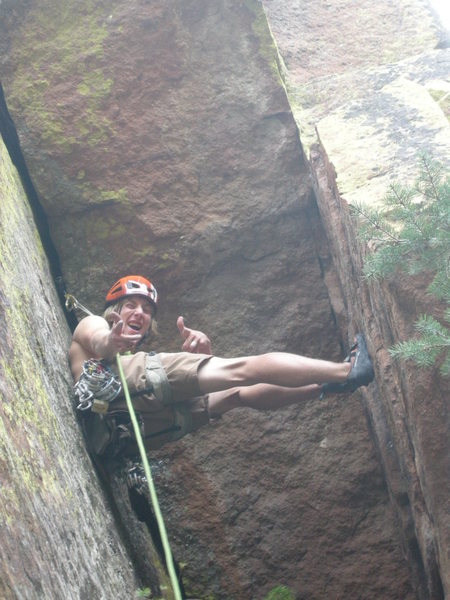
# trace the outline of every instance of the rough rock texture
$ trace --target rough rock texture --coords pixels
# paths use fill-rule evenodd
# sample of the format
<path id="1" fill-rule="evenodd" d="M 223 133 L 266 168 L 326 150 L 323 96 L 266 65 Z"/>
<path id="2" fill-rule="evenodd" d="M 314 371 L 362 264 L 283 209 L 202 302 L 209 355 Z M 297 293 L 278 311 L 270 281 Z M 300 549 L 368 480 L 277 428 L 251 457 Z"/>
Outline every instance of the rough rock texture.
<path id="1" fill-rule="evenodd" d="M 439 306 L 433 306 L 425 292 L 427 282 L 418 278 L 413 283 L 400 276 L 395 282 L 367 287 L 361 277 L 363 249 L 355 243 L 355 224 L 349 220 L 347 203 L 339 198 L 334 177 L 334 171 L 323 148 L 312 149 L 311 159 L 314 166 L 317 194 L 330 228 L 330 239 L 339 270 L 339 288 L 334 291 L 340 302 L 348 307 L 349 317 L 355 329 L 364 329 L 372 355 L 377 357 L 376 375 L 379 389 L 375 392 L 372 388 L 365 397 L 365 404 L 375 445 L 382 461 L 390 494 L 402 532 L 403 546 L 413 572 L 414 585 L 419 598 L 443 598 L 448 585 L 448 558 L 449 536 L 447 473 L 449 469 L 448 416 L 448 383 L 440 378 L 437 367 L 429 372 L 419 371 L 411 365 L 393 363 L 386 350 L 396 340 L 406 339 L 413 334 L 413 321 L 424 311 L 439 314 Z"/>
<path id="2" fill-rule="evenodd" d="M 86 452 L 71 404 L 71 385 L 66 356 L 69 334 L 50 276 L 48 266 L 21 183 L 4 144 L 0 139 L 0 396 L 0 533 L 0 597 L 5 600 L 18 599 L 66 598 L 71 599 L 129 597 L 140 584 L 127 549 L 126 536 L 122 538 L 114 524 L 110 505 L 100 487 Z M 142 543 L 148 557 L 138 573 L 156 593 L 159 589 L 158 560 L 148 536 Z"/>
<path id="3" fill-rule="evenodd" d="M 317 200 L 338 276 L 326 278 L 338 323 L 346 328 L 348 320 L 357 329 L 364 329 L 377 364 L 377 390 L 372 386 L 364 400 L 374 442 L 383 464 L 390 495 L 402 533 L 403 546 L 413 570 L 414 586 L 419 597 L 441 598 L 450 594 L 450 518 L 448 475 L 450 468 L 448 383 L 440 379 L 437 369 L 419 372 L 410 365 L 392 363 L 386 350 L 394 340 L 405 339 L 413 334 L 412 324 L 419 314 L 426 311 L 439 315 L 443 307 L 432 303 L 425 292 L 427 277 L 402 278 L 368 287 L 360 277 L 365 250 L 356 241 L 356 224 L 349 218 L 348 205 L 355 201 L 371 204 L 381 202 L 391 179 L 411 184 L 417 173 L 417 153 L 427 152 L 448 167 L 450 163 L 450 135 L 448 105 L 450 55 L 448 50 L 433 50 L 442 34 L 427 5 L 409 2 L 387 3 L 359 3 L 355 14 L 354 2 L 339 2 L 340 15 L 334 19 L 334 28 L 341 31 L 337 38 L 325 22 L 327 13 L 334 9 L 327 3 L 315 3 L 317 46 L 328 47 L 328 60 L 320 64 L 311 56 L 311 64 L 305 65 L 310 29 L 302 16 L 312 8 L 305 2 L 282 3 L 275 0 L 264 1 L 279 49 L 289 68 L 289 84 L 303 141 L 317 142 L 304 150 L 310 155 Z M 366 41 L 355 50 L 352 42 L 362 35 Z M 390 18 L 381 20 L 379 11 Z"/>
<path id="4" fill-rule="evenodd" d="M 304 83 L 355 70 L 393 62 L 435 47 L 441 35 L 432 10 L 427 2 L 406 0 L 381 0 L 375 5 L 367 0 L 362 0 L 356 3 L 351 0 L 292 0 L 288 3 L 281 0 L 264 0 L 263 3 L 278 46 L 293 82 Z"/>
<path id="5" fill-rule="evenodd" d="M 364 93 L 366 82 L 371 69 L 382 65 L 391 66 L 398 62 L 434 49 L 445 35 L 431 7 L 426 1 L 414 0 L 382 0 L 375 4 L 367 0 L 356 3 L 351 0 L 326 1 L 296 0 L 286 3 L 281 0 L 264 0 L 264 6 L 275 38 L 289 74 L 288 83 L 291 102 L 300 129 L 303 146 L 307 154 L 310 145 L 316 141 L 315 128 L 318 121 L 336 108 Z M 437 87 L 434 93 L 443 99 L 448 88 L 445 82 L 436 81 Z M 444 90 L 438 87 L 444 82 Z"/>
<path id="6" fill-rule="evenodd" d="M 177 350 L 175 319 L 182 310 L 189 323 L 210 333 L 217 354 L 245 354 L 277 349 L 336 359 L 347 348 L 347 332 L 339 338 L 337 326 L 347 326 L 346 306 L 331 282 L 336 280 L 294 120 L 280 73 L 281 69 L 261 5 L 258 1 L 204 0 L 105 1 L 5 0 L 0 4 L 1 76 L 32 178 L 44 206 L 69 290 L 94 311 L 100 310 L 102 295 L 119 274 L 132 271 L 149 273 L 161 295 L 159 348 Z M 360 394 L 347 399 L 316 401 L 268 415 L 242 410 L 155 456 L 156 474 L 175 556 L 184 566 L 184 582 L 192 597 L 259 599 L 278 584 L 289 585 L 299 598 L 412 599 L 414 595 L 382 472 L 369 435 Z M 117 482 L 114 493 L 124 488 Z"/>

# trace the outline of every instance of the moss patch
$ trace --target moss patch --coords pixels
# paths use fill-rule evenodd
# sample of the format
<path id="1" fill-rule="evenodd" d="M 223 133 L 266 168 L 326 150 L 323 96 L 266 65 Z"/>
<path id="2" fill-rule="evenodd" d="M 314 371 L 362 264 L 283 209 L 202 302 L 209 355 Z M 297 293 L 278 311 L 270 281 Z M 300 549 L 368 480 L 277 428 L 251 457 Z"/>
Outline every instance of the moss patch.
<path id="1" fill-rule="evenodd" d="M 252 32 L 257 39 L 259 44 L 259 52 L 264 61 L 269 67 L 271 72 L 276 80 L 284 87 L 285 83 L 285 77 L 286 69 L 275 42 L 263 8 L 261 2 L 254 0 L 245 0 L 243 3 L 253 16 L 252 25 Z"/>
<path id="2" fill-rule="evenodd" d="M 32 492 L 41 489 L 44 464 L 47 478 L 56 477 L 56 472 L 44 457 L 52 456 L 56 444 L 61 443 L 55 417 L 49 403 L 42 374 L 42 359 L 43 350 L 33 335 L 33 300 L 30 296 L 29 283 L 27 275 L 30 269 L 34 272 L 44 272 L 44 255 L 42 247 L 34 231 L 34 224 L 16 172 L 10 161 L 5 146 L 0 144 L 0 184 L 2 191 L 2 201 L 0 205 L 0 259 L 2 268 L 0 274 L 0 288 L 4 295 L 0 317 L 0 327 L 2 338 L 0 353 L 0 378 L 2 389 L 2 399 L 0 415 L 0 456 L 7 466 L 8 472 L 17 484 L 7 491 L 5 510 L 18 503 L 15 490 L 23 487 Z M 49 493 L 56 492 L 55 488 L 47 486 Z"/>
<path id="3" fill-rule="evenodd" d="M 81 0 L 77 2 L 44 0 L 27 12 L 23 25 L 14 38 L 11 51 L 17 64 L 8 99 L 13 110 L 21 114 L 32 130 L 38 131 L 43 140 L 57 146 L 68 154 L 76 144 L 97 143 L 107 140 L 112 125 L 99 109 L 110 93 L 113 83 L 104 65 L 104 43 L 108 35 L 107 17 L 113 9 L 113 4 L 99 5 L 89 0 Z M 69 107 L 53 101 L 58 87 L 73 91 L 73 101 Z"/>
<path id="4" fill-rule="evenodd" d="M 448 121 L 450 121 L 450 91 L 446 90 L 434 89 L 429 89 L 428 91 L 430 95 L 440 107 L 444 113 Z"/>

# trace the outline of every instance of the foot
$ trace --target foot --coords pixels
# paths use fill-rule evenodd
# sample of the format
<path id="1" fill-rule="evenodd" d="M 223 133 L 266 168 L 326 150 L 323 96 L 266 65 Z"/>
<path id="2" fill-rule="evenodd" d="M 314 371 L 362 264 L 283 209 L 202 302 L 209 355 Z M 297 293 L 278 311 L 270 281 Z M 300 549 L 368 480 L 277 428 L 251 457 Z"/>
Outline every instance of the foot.
<path id="1" fill-rule="evenodd" d="M 355 343 L 350 354 L 351 358 L 351 368 L 347 380 L 353 391 L 362 386 L 366 386 L 374 380 L 374 373 L 371 361 L 368 352 L 364 336 L 358 333 L 355 337 Z"/>
<path id="2" fill-rule="evenodd" d="M 350 355 L 346 358 L 344 362 L 350 362 L 351 366 L 349 374 L 346 381 L 342 383 L 335 382 L 322 384 L 321 389 L 321 398 L 326 395 L 331 394 L 351 393 L 362 386 L 366 386 L 374 380 L 374 372 L 368 352 L 364 337 L 361 333 L 355 336 L 355 342 L 350 351 Z"/>

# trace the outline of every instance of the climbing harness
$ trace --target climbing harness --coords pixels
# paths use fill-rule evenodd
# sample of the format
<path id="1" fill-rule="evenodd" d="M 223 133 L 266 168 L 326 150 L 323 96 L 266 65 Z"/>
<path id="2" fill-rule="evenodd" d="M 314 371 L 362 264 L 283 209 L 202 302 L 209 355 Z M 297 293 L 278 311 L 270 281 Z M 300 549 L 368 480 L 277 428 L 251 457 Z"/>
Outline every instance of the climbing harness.
<path id="1" fill-rule="evenodd" d="M 76 409 L 87 417 L 84 421 L 84 428 L 91 445 L 91 449 L 98 455 L 115 456 L 131 449 L 133 438 L 133 433 L 128 411 L 121 409 L 116 409 L 110 404 L 115 400 L 123 397 L 121 381 L 105 361 L 91 358 L 83 362 L 82 372 L 78 381 L 74 386 L 74 392 L 76 399 Z M 146 355 L 146 375 L 149 385 L 130 394 L 131 398 L 151 393 L 163 404 L 172 408 L 174 417 L 173 424 L 161 430 L 144 435 L 144 424 L 138 412 L 140 427 L 146 440 L 171 433 L 170 441 L 176 441 L 192 430 L 192 416 L 189 410 L 181 404 L 175 405 L 167 376 L 158 357 L 153 351 Z"/>

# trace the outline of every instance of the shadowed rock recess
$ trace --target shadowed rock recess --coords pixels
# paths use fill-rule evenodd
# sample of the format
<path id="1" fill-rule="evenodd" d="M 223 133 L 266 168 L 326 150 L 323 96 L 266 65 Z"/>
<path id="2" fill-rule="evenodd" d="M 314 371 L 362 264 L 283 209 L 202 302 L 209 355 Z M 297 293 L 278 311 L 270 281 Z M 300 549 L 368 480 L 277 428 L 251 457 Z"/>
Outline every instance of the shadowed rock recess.
<path id="1" fill-rule="evenodd" d="M 176 316 L 211 335 L 215 354 L 226 356 L 281 350 L 334 359 L 344 356 L 353 332 L 364 331 L 375 363 L 377 383 L 347 398 L 326 398 L 268 414 L 242 409 L 150 457 L 170 540 L 188 598 L 256 600 L 281 584 L 292 589 L 297 599 L 440 600 L 450 593 L 449 428 L 447 387 L 434 370 L 422 373 L 391 362 L 387 350 L 393 340 L 411 333 L 414 317 L 428 306 L 423 282 L 406 280 L 370 287 L 360 277 L 365 249 L 358 243 L 347 205 L 355 200 L 380 201 L 390 177 L 414 178 L 417 152 L 428 148 L 445 162 L 450 157 L 445 95 L 448 91 L 448 51 L 434 49 L 441 33 L 433 15 L 420 0 L 370 3 L 264 0 L 134 0 L 3 0 L 0 4 L 0 77 L 31 181 L 41 205 L 61 273 L 69 291 L 94 312 L 101 311 L 103 295 L 117 277 L 130 271 L 149 275 L 161 295 L 160 334 L 154 349 L 177 351 Z M 132 510 L 121 468 L 93 470 L 73 409 L 66 353 L 70 335 L 20 180 L 2 143 L 0 182 L 0 366 L 1 598 L 10 599 L 132 598 L 137 587 L 149 586 L 156 597 L 173 597 L 143 517 Z"/>

